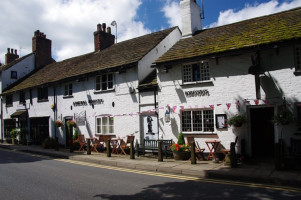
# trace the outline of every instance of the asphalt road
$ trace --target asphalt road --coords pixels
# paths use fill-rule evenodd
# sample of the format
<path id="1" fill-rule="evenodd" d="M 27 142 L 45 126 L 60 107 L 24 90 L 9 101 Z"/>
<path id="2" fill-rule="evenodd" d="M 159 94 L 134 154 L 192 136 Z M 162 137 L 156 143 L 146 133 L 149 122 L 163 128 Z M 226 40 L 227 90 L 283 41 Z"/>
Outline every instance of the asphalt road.
<path id="1" fill-rule="evenodd" d="M 225 200 L 242 199 L 270 200 L 275 199 L 301 199 L 301 193 L 292 189 L 267 187 L 255 187 L 250 184 L 244 184 L 243 186 L 236 182 L 228 182 L 209 180 L 191 180 L 187 179 L 183 176 L 175 176 L 167 174 L 150 173 L 133 170 L 125 170 L 107 167 L 103 168 L 94 164 L 83 163 L 79 162 L 60 159 L 53 159 L 5 150 L 0 150 L 0 200 L 11 199 L 17 200 L 50 199 L 104 199 L 113 200 L 120 199 L 124 200 L 141 199 L 179 199 L 183 200 L 196 199 L 221 199 Z"/>

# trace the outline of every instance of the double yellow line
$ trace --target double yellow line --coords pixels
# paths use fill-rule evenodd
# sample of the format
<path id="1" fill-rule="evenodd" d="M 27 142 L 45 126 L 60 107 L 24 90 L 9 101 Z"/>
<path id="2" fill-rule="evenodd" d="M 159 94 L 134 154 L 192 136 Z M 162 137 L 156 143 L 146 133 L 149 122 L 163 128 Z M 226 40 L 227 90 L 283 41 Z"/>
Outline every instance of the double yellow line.
<path id="1" fill-rule="evenodd" d="M 153 176 L 162 177 L 181 180 L 192 181 L 196 181 L 209 183 L 222 184 L 240 186 L 255 188 L 258 188 L 275 190 L 301 193 L 301 188 L 286 187 L 273 185 L 260 184 L 244 182 L 236 181 L 231 181 L 212 179 L 201 178 L 197 177 L 178 175 L 156 172 L 145 171 L 132 169 L 122 168 L 117 167 L 98 164 L 89 163 L 80 161 L 77 161 L 65 159 L 54 159 L 54 160 L 62 162 L 81 165 L 98 168 L 113 170 L 132 173 Z"/>
<path id="2" fill-rule="evenodd" d="M 301 188 L 288 187 L 272 185 L 262 184 L 253 183 L 236 181 L 230 181 L 214 179 L 201 178 L 197 177 L 188 176 L 171 174 L 158 172 L 144 171 L 140 170 L 123 168 L 105 165 L 90 163 L 85 162 L 66 159 L 53 159 L 49 157 L 35 154 L 21 152 L 24 154 L 28 154 L 32 156 L 37 157 L 55 160 L 61 162 L 86 166 L 104 169 L 106 169 L 125 172 L 153 176 L 162 177 L 181 180 L 202 182 L 220 184 L 237 186 L 241 186 L 253 188 L 257 188 L 275 190 L 281 191 L 292 192 L 301 193 Z M 17 153 L 22 153 L 20 152 L 14 152 Z"/>

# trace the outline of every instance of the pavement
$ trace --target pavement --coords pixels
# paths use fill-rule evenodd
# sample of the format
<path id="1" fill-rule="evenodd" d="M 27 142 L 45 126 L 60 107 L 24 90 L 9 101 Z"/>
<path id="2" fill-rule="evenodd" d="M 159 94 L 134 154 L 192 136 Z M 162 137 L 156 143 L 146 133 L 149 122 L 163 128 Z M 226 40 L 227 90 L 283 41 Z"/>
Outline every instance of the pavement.
<path id="1" fill-rule="evenodd" d="M 129 155 L 112 154 L 111 157 L 107 157 L 106 153 L 99 153 L 93 152 L 88 156 L 86 151 L 76 151 L 70 153 L 69 149 L 61 148 L 58 151 L 53 149 L 45 149 L 40 146 L 32 145 L 13 145 L 4 143 L 0 143 L 0 148 L 23 152 L 48 156 L 56 158 L 60 158 L 86 162 L 90 163 L 113 166 L 117 167 L 158 172 L 184 175 L 202 178 L 210 178 L 236 181 L 251 182 L 263 184 L 269 184 L 296 187 L 301 188 L 301 169 L 287 170 L 275 170 L 274 164 L 268 163 L 262 163 L 258 162 L 254 163 L 246 163 L 248 162 L 239 163 L 237 168 L 232 168 L 223 162 L 207 161 L 197 161 L 197 164 L 193 164 L 189 161 L 177 161 L 171 158 L 165 159 L 160 163 L 157 158 L 153 156 L 135 156 L 135 159 L 130 159 Z"/>

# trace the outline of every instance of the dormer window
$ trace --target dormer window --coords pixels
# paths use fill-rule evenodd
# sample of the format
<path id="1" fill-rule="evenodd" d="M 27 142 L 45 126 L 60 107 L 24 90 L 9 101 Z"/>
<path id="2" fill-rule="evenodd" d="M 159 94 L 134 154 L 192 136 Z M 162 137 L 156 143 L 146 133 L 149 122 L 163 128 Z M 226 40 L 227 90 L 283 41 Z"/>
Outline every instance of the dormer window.
<path id="1" fill-rule="evenodd" d="M 183 66 L 183 83 L 198 82 L 206 81 L 210 80 L 209 66 L 208 62 L 202 62 L 200 63 L 188 64 Z"/>
<path id="2" fill-rule="evenodd" d="M 11 79 L 17 79 L 17 71 L 11 71 Z"/>
<path id="3" fill-rule="evenodd" d="M 96 85 L 95 90 L 98 91 L 102 91 L 113 90 L 114 88 L 114 81 L 113 74 L 111 73 L 107 73 L 109 74 L 104 74 L 96 77 Z"/>

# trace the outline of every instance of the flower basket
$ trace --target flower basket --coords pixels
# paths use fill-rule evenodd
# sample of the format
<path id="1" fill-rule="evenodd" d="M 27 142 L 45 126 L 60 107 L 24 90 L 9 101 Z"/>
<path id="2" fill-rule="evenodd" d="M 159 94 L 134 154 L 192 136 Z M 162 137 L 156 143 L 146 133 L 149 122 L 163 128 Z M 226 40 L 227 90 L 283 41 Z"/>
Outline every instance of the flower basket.
<path id="1" fill-rule="evenodd" d="M 61 127 L 62 126 L 62 122 L 59 120 L 55 120 L 55 126 L 57 127 Z"/>
<path id="2" fill-rule="evenodd" d="M 238 115 L 238 114 L 233 116 L 227 120 L 227 124 L 231 126 L 233 125 L 235 127 L 241 127 L 246 121 L 246 117 L 243 115 Z"/>
<path id="3" fill-rule="evenodd" d="M 76 123 L 75 120 L 69 120 L 71 121 L 67 121 L 67 126 L 70 127 L 76 127 Z"/>
<path id="4" fill-rule="evenodd" d="M 174 151 L 173 154 L 175 160 L 189 160 L 189 159 L 191 156 L 191 152 L 189 151 Z"/>
<path id="5" fill-rule="evenodd" d="M 277 113 L 277 115 L 275 116 L 273 121 L 277 124 L 280 125 L 278 124 L 283 125 L 287 125 L 293 121 L 293 115 L 289 110 L 285 109 Z"/>

